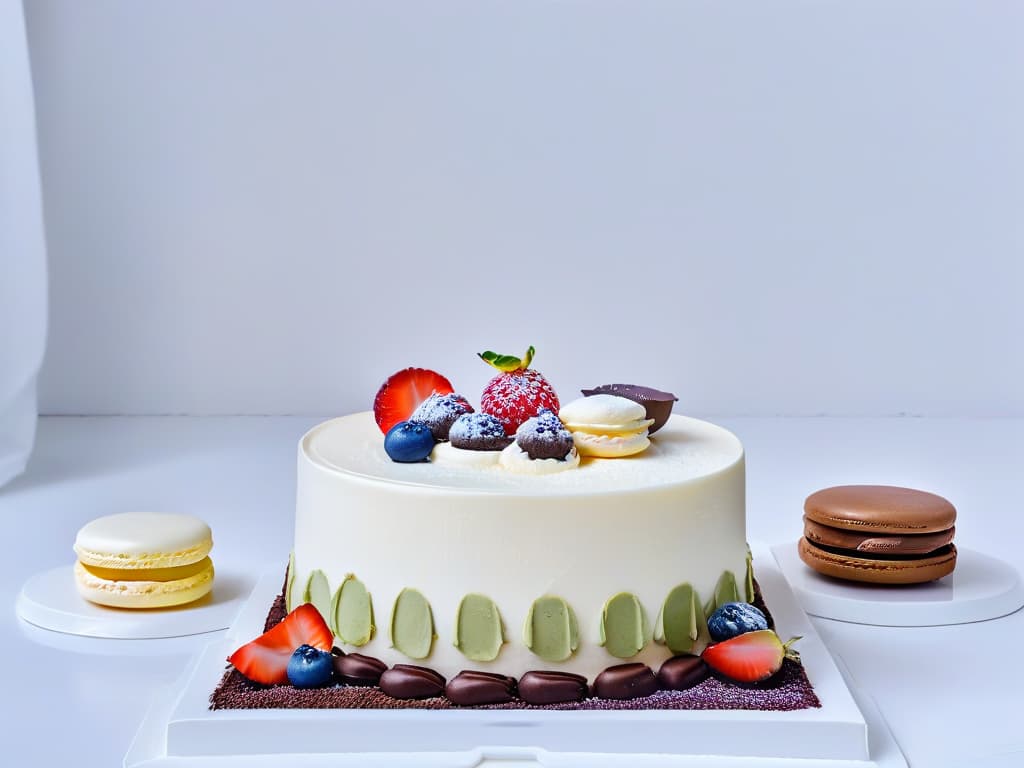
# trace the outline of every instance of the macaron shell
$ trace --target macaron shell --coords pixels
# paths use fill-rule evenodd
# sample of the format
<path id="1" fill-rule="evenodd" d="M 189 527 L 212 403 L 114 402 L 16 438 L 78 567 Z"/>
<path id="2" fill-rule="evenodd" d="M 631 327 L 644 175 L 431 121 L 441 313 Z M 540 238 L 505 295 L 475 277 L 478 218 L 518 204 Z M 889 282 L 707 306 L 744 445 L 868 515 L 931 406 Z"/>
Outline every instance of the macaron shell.
<path id="1" fill-rule="evenodd" d="M 898 533 L 910 534 L 935 533 L 952 528 L 956 518 L 956 510 L 949 501 L 938 495 L 918 490 L 893 486 L 852 485 L 827 488 L 810 495 L 805 501 L 804 510 L 806 519 L 835 528 L 868 532 L 893 534 Z"/>
<path id="2" fill-rule="evenodd" d="M 804 535 L 811 543 L 850 551 L 850 554 L 860 553 L 865 556 L 874 554 L 924 555 L 935 551 L 953 542 L 955 529 L 951 528 L 937 533 L 913 534 L 878 534 L 861 531 L 853 531 L 826 526 L 804 517 Z"/>
<path id="3" fill-rule="evenodd" d="M 176 567 L 201 561 L 210 553 L 213 543 L 209 526 L 201 520 L 191 515 L 145 512 L 132 512 L 105 516 L 91 521 L 80 529 L 75 539 L 74 550 L 80 561 L 91 566 L 122 569 L 146 569 Z"/>
<path id="4" fill-rule="evenodd" d="M 647 419 L 646 410 L 642 405 L 626 398 L 607 394 L 599 394 L 588 397 L 581 397 L 561 407 L 557 416 L 566 424 L 623 425 Z"/>
<path id="5" fill-rule="evenodd" d="M 170 607 L 194 602 L 211 591 L 214 579 L 213 562 L 207 559 L 199 570 L 183 578 L 166 581 L 138 580 L 116 580 L 103 578 L 91 572 L 80 562 L 75 562 L 74 571 L 76 586 L 80 595 L 91 602 L 111 607 L 137 609 Z"/>
<path id="6" fill-rule="evenodd" d="M 884 585 L 915 584 L 933 581 L 952 573 L 955 567 L 957 554 L 954 544 L 934 556 L 908 559 L 875 559 L 831 552 L 817 546 L 802 537 L 798 544 L 799 555 L 802 561 L 815 571 L 839 579 Z"/>

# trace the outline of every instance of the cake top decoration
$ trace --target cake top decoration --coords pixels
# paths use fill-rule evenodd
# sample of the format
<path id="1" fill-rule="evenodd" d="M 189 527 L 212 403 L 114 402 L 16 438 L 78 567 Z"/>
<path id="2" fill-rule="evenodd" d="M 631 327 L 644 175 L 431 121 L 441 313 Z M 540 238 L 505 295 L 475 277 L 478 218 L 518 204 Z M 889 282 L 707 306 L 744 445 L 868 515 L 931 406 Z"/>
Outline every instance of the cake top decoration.
<path id="1" fill-rule="evenodd" d="M 533 459 L 564 459 L 574 447 L 573 436 L 565 427 L 556 414 L 549 409 L 543 408 L 538 414 L 521 424 L 516 431 L 516 444 Z"/>
<path id="2" fill-rule="evenodd" d="M 410 418 L 411 421 L 422 423 L 429 427 L 435 439 L 439 441 L 448 440 L 450 427 L 461 415 L 475 411 L 464 396 L 454 393 L 444 394 L 433 393 L 415 409 Z"/>
<path id="3" fill-rule="evenodd" d="M 486 413 L 468 413 L 459 417 L 453 424 L 449 433 L 449 439 L 454 447 L 472 450 L 501 450 L 511 442 L 511 438 L 506 435 L 504 426 L 498 418 Z"/>
<path id="4" fill-rule="evenodd" d="M 654 423 L 649 428 L 648 432 L 651 436 L 667 423 L 668 419 L 671 414 L 673 405 L 679 399 L 673 393 L 635 384 L 608 384 L 589 389 L 580 390 L 584 396 L 589 396 L 604 394 L 615 395 L 629 399 L 644 406 L 646 411 L 646 418 L 653 419 Z"/>
<path id="5" fill-rule="evenodd" d="M 500 372 L 488 382 L 481 397 L 481 410 L 497 417 L 505 426 L 506 433 L 511 436 L 521 424 L 538 413 L 542 407 L 557 413 L 560 405 L 558 397 L 551 385 L 539 371 L 529 368 L 535 353 L 534 347 L 530 346 L 522 358 L 487 351 L 479 353 L 479 357 Z"/>
<path id="6" fill-rule="evenodd" d="M 373 407 L 374 417 L 381 432 L 385 434 L 398 423 L 409 419 L 418 406 L 434 394 L 442 395 L 452 393 L 454 389 L 450 381 L 442 375 L 432 370 L 410 367 L 394 373 L 385 381 L 376 394 Z"/>

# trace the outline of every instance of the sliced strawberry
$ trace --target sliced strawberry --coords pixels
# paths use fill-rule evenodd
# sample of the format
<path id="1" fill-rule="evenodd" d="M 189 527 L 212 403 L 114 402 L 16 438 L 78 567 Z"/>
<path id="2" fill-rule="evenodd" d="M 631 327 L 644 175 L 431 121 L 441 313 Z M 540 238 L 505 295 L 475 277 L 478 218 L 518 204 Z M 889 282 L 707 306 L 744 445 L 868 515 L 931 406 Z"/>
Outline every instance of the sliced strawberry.
<path id="1" fill-rule="evenodd" d="M 743 634 L 722 642 L 707 646 L 701 657 L 712 669 L 737 682 L 744 683 L 754 683 L 766 680 L 779 671 L 785 658 L 798 659 L 800 655 L 789 647 L 800 638 L 793 638 L 784 644 L 773 630 L 760 630 Z"/>
<path id="2" fill-rule="evenodd" d="M 287 667 L 291 656 L 298 647 L 305 644 L 324 651 L 330 651 L 333 645 L 333 634 L 316 608 L 311 603 L 305 603 L 296 608 L 278 624 L 254 640 L 236 650 L 227 660 L 248 679 L 261 684 L 288 684 Z"/>
<path id="3" fill-rule="evenodd" d="M 376 394 L 373 407 L 375 419 L 382 433 L 386 434 L 395 424 L 408 419 L 420 404 L 435 393 L 441 395 L 452 393 L 454 390 L 450 381 L 439 373 L 428 369 L 418 368 L 408 368 L 397 372 L 387 379 Z"/>

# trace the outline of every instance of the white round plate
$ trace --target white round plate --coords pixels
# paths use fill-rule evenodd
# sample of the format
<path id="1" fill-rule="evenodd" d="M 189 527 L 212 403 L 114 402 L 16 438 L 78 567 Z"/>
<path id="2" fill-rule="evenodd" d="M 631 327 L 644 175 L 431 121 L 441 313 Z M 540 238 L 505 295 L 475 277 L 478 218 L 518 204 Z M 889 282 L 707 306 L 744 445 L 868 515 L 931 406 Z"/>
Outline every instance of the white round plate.
<path id="1" fill-rule="evenodd" d="M 977 622 L 1009 615 L 1024 606 L 1024 583 L 1016 569 L 1006 562 L 973 550 L 958 547 L 957 562 L 953 573 L 937 581 L 916 585 L 874 585 L 831 578 L 813 571 L 799 558 L 796 541 L 772 547 L 772 553 L 806 612 L 815 616 L 854 623 L 882 626 L 937 626 Z"/>
<path id="2" fill-rule="evenodd" d="M 181 637 L 217 631 L 229 627 L 253 585 L 252 579 L 241 574 L 217 572 L 211 593 L 191 604 L 163 609 L 123 609 L 106 607 L 91 603 L 78 595 L 71 564 L 34 575 L 24 584 L 16 602 L 16 612 L 21 619 L 33 625 L 52 631 L 94 638 L 123 639 L 147 639 Z"/>

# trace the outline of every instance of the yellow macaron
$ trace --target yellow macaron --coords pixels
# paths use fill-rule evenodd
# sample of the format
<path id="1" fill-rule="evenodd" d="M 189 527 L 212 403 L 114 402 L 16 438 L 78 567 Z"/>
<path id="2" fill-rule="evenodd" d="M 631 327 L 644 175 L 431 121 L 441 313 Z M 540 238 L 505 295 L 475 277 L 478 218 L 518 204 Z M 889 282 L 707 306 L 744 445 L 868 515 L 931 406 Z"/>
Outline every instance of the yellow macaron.
<path id="1" fill-rule="evenodd" d="M 596 394 L 578 399 L 562 407 L 558 416 L 572 434 L 576 448 L 581 456 L 612 458 L 629 456 L 643 451 L 649 446 L 648 429 L 655 421 L 646 417 L 646 410 L 644 406 L 626 398 L 608 394 Z"/>
<path id="2" fill-rule="evenodd" d="M 118 608 L 160 608 L 186 604 L 199 599 L 211 591 L 214 578 L 213 564 L 208 556 L 213 544 L 210 528 L 202 521 L 191 515 L 144 512 L 134 512 L 105 516 L 89 522 L 79 530 L 74 547 L 78 560 L 74 569 L 77 589 L 82 597 L 94 603 Z"/>

